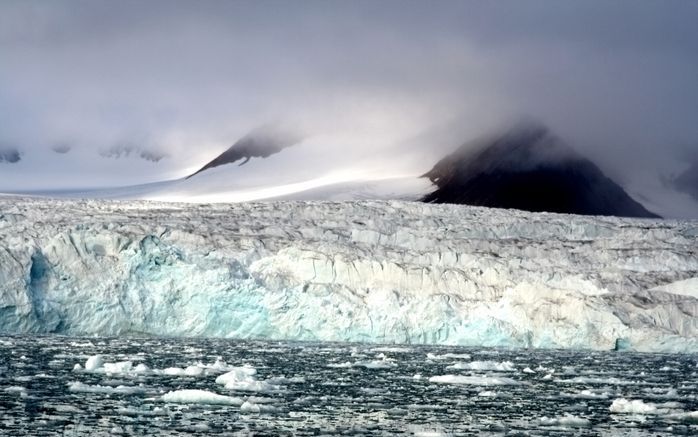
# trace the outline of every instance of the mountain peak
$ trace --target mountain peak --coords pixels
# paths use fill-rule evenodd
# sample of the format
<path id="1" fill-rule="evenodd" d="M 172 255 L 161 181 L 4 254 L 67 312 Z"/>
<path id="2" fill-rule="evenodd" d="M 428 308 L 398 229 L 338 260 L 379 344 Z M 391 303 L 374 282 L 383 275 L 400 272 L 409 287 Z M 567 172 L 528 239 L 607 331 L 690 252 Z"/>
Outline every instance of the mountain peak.
<path id="1" fill-rule="evenodd" d="M 616 183 L 604 175 L 596 165 L 582 156 L 542 125 L 535 123 L 523 123 L 501 134 L 473 143 L 467 143 L 450 155 L 441 160 L 423 176 L 430 179 L 438 188 L 423 199 L 427 202 L 442 203 L 456 203 L 490 207 L 509 208 L 538 212 L 542 211 L 574 214 L 643 217 L 658 217 L 633 199 Z"/>
<path id="2" fill-rule="evenodd" d="M 254 129 L 237 141 L 222 153 L 195 172 L 186 178 L 190 178 L 206 170 L 223 165 L 234 163 L 238 161 L 240 166 L 246 164 L 251 158 L 265 158 L 277 153 L 286 148 L 294 145 L 301 141 L 303 136 L 295 130 L 291 128 L 277 124 L 267 124 Z"/>

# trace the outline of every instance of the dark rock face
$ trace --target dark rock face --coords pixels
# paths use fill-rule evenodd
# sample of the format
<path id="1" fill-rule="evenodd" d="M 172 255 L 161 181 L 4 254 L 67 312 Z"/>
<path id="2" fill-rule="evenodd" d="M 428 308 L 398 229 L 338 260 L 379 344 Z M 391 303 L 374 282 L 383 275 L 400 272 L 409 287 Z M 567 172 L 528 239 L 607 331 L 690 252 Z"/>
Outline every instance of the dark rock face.
<path id="1" fill-rule="evenodd" d="M 186 178 L 189 178 L 208 169 L 223 165 L 241 161 L 238 165 L 244 165 L 252 158 L 265 158 L 277 153 L 286 148 L 294 145 L 301 141 L 302 137 L 298 134 L 285 129 L 269 126 L 263 126 L 252 131 L 234 144 L 214 159 L 206 164 L 200 169 Z"/>
<path id="2" fill-rule="evenodd" d="M 0 148 L 0 163 L 15 163 L 21 161 L 21 154 L 17 149 L 13 148 Z"/>
<path id="3" fill-rule="evenodd" d="M 688 194 L 696 200 L 698 201 L 698 158 L 689 169 L 673 180 L 673 184 L 675 188 L 683 192 Z"/>
<path id="4" fill-rule="evenodd" d="M 438 188 L 423 198 L 424 202 L 466 204 L 480 206 L 517 209 L 536 212 L 551 212 L 572 214 L 635 217 L 658 217 L 633 199 L 618 185 L 604 175 L 596 165 L 579 155 L 560 140 L 550 134 L 546 128 L 536 125 L 520 126 L 497 138 L 476 144 L 466 144 L 457 151 L 438 162 L 424 177 L 428 177 Z"/>

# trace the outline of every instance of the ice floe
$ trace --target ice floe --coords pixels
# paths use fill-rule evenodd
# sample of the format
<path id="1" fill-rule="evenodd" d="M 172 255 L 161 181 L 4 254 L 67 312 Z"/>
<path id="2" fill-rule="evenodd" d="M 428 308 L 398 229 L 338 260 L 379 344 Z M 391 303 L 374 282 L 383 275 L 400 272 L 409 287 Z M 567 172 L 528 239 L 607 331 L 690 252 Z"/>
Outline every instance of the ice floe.
<path id="1" fill-rule="evenodd" d="M 163 395 L 161 398 L 164 402 L 184 404 L 196 404 L 219 405 L 229 405 L 238 406 L 243 405 L 243 400 L 239 398 L 217 394 L 206 390 L 190 389 L 185 389 L 181 390 L 171 391 Z"/>
<path id="2" fill-rule="evenodd" d="M 524 383 L 510 378 L 490 376 L 474 376 L 452 375 L 439 375 L 430 377 L 429 380 L 431 382 L 449 384 L 478 385 L 484 386 L 497 385 L 519 385 Z"/>

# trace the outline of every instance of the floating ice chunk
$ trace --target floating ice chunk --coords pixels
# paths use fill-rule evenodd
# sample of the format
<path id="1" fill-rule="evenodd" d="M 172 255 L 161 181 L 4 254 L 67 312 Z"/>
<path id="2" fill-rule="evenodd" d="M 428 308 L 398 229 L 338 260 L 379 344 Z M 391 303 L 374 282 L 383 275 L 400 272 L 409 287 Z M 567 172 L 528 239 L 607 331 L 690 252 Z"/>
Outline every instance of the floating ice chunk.
<path id="1" fill-rule="evenodd" d="M 552 368 L 548 368 L 541 365 L 540 365 L 535 369 L 533 369 L 537 372 L 550 373 L 554 373 L 556 369 Z"/>
<path id="2" fill-rule="evenodd" d="M 605 378 L 585 377 L 577 377 L 569 379 L 557 379 L 555 382 L 567 384 L 586 384 L 609 385 L 634 385 L 640 383 L 633 381 L 623 380 L 613 377 Z"/>
<path id="3" fill-rule="evenodd" d="M 279 411 L 279 409 L 275 407 L 267 405 L 261 405 L 252 401 L 248 400 L 243 403 L 240 408 L 240 413 L 270 413 Z"/>
<path id="4" fill-rule="evenodd" d="M 184 374 L 184 369 L 176 367 L 171 367 L 163 369 L 160 373 L 170 376 L 183 376 Z"/>
<path id="5" fill-rule="evenodd" d="M 590 426 L 590 420 L 567 414 L 563 416 L 555 418 L 542 417 L 539 421 L 539 424 L 543 426 L 551 426 L 574 427 L 585 427 Z"/>
<path id="6" fill-rule="evenodd" d="M 327 367 L 334 368 L 342 368 L 363 367 L 369 369 L 387 369 L 397 367 L 397 363 L 393 359 L 385 358 L 386 359 L 371 360 L 351 362 L 333 363 L 327 364 Z"/>
<path id="7" fill-rule="evenodd" d="M 656 411 L 657 409 L 655 405 L 650 403 L 646 403 L 641 400 L 630 400 L 623 398 L 618 398 L 614 400 L 609 408 L 610 411 L 614 413 L 630 413 L 643 414 L 652 413 Z"/>
<path id="8" fill-rule="evenodd" d="M 104 364 L 103 357 L 100 355 L 93 355 L 88 358 L 85 364 L 85 370 L 88 371 L 95 371 L 100 368 L 103 367 L 103 362 Z"/>
<path id="9" fill-rule="evenodd" d="M 378 347 L 370 349 L 373 352 L 380 352 L 399 353 L 408 353 L 412 351 L 412 349 L 403 347 Z"/>
<path id="10" fill-rule="evenodd" d="M 485 386 L 494 385 L 520 385 L 522 382 L 509 378 L 502 377 L 482 376 L 445 375 L 441 375 L 437 376 L 433 376 L 429 378 L 429 382 L 452 384 L 477 385 Z"/>
<path id="11" fill-rule="evenodd" d="M 241 367 L 235 367 L 228 372 L 217 377 L 215 382 L 219 384 L 224 385 L 226 389 L 232 390 L 262 392 L 276 391 L 281 389 L 281 386 L 264 381 L 259 381 L 255 379 L 256 369 L 249 366 L 245 366 Z"/>
<path id="12" fill-rule="evenodd" d="M 478 393 L 478 396 L 485 397 L 496 397 L 497 395 L 497 393 L 493 391 L 482 391 Z"/>
<path id="13" fill-rule="evenodd" d="M 118 414 L 128 416 L 135 416 L 133 417 L 142 416 L 152 416 L 167 415 L 167 412 L 163 409 L 159 407 L 156 407 L 151 410 L 139 408 L 126 407 L 128 408 L 119 408 L 117 411 Z"/>
<path id="14" fill-rule="evenodd" d="M 139 363 L 133 370 L 134 372 L 138 374 L 142 374 L 150 372 L 150 369 L 145 364 L 141 363 Z"/>
<path id="15" fill-rule="evenodd" d="M 259 381 L 252 379 L 253 380 L 239 381 L 231 381 L 225 384 L 225 388 L 231 390 L 245 391 L 258 392 L 266 392 L 277 391 L 281 389 L 281 387 L 277 385 L 270 384 L 265 381 Z"/>
<path id="16" fill-rule="evenodd" d="M 159 370 L 156 369 L 154 372 L 160 374 L 171 376 L 183 376 L 196 377 L 208 374 L 207 369 L 204 368 L 197 365 L 192 365 L 185 368 L 174 367 L 170 367 L 165 369 Z"/>
<path id="17" fill-rule="evenodd" d="M 124 362 L 108 363 L 103 363 L 103 368 L 105 373 L 112 374 L 127 374 L 131 371 L 132 367 L 132 361 L 122 361 Z"/>
<path id="18" fill-rule="evenodd" d="M 187 427 L 187 431 L 190 431 L 196 433 L 206 433 L 210 431 L 210 427 L 208 424 L 202 423 L 198 423 Z"/>
<path id="19" fill-rule="evenodd" d="M 537 373 L 529 367 L 527 367 L 522 370 L 523 373 L 530 373 L 528 374 Z"/>
<path id="20" fill-rule="evenodd" d="M 215 382 L 224 385 L 232 381 L 241 381 L 252 380 L 254 375 L 256 375 L 256 369 L 250 366 L 245 366 L 241 367 L 234 367 L 226 373 L 221 375 L 216 378 Z"/>
<path id="21" fill-rule="evenodd" d="M 605 391 L 598 392 L 598 393 L 591 390 L 586 389 L 577 393 L 571 394 L 567 394 L 561 393 L 561 397 L 562 396 L 570 398 L 585 399 L 607 399 L 610 395 L 610 393 Z"/>
<path id="22" fill-rule="evenodd" d="M 353 367 L 353 363 L 346 361 L 348 362 L 337 363 L 333 363 L 327 364 L 327 366 L 325 367 L 334 368 L 349 368 Z"/>
<path id="23" fill-rule="evenodd" d="M 418 437 L 446 437 L 452 434 L 448 433 L 437 427 L 414 426 L 409 428 L 413 436 Z"/>
<path id="24" fill-rule="evenodd" d="M 665 419 L 675 420 L 692 424 L 698 424 L 698 411 L 694 411 L 692 412 L 687 412 L 671 414 L 664 416 Z"/>
<path id="25" fill-rule="evenodd" d="M 73 382 L 68 384 L 68 390 L 72 392 L 94 393 L 115 394 L 126 394 L 124 395 L 142 393 L 146 391 L 140 386 L 126 386 L 120 385 L 115 387 L 96 385 L 89 385 L 78 382 Z"/>
<path id="26" fill-rule="evenodd" d="M 427 359 L 432 360 L 437 360 L 460 359 L 467 360 L 471 359 L 471 355 L 467 354 L 459 354 L 453 353 L 439 354 L 427 353 Z"/>
<path id="27" fill-rule="evenodd" d="M 369 369 L 387 369 L 397 367 L 397 363 L 394 362 L 394 360 L 388 359 L 383 358 L 383 359 L 367 361 L 359 361 L 353 364 L 353 367 L 363 367 Z"/>
<path id="28" fill-rule="evenodd" d="M 239 406 L 243 404 L 243 402 L 240 398 L 222 395 L 205 390 L 189 389 L 170 391 L 161 397 L 164 402 L 184 404 L 197 404 L 220 405 L 230 405 Z"/>
<path id="29" fill-rule="evenodd" d="M 235 367 L 229 365 L 224 361 L 223 361 L 221 357 L 217 357 L 216 361 L 213 364 L 197 363 L 196 366 L 205 369 L 220 372 L 226 372 L 233 369 Z"/>
<path id="30" fill-rule="evenodd" d="M 200 376 L 204 374 L 205 370 L 204 368 L 197 366 L 188 366 L 184 371 L 184 375 L 189 376 Z"/>
<path id="31" fill-rule="evenodd" d="M 512 362 L 508 361 L 501 362 L 489 361 L 472 361 L 474 362 L 465 363 L 459 362 L 447 367 L 447 369 L 466 369 L 471 370 L 490 371 L 494 371 L 507 372 L 516 370 Z"/>
<path id="32" fill-rule="evenodd" d="M 75 364 L 73 368 L 73 371 L 82 371 L 83 369 L 83 367 L 79 364 Z"/>
<path id="33" fill-rule="evenodd" d="M 17 393 L 21 396 L 25 396 L 27 391 L 28 390 L 24 387 L 20 386 L 10 386 L 6 388 L 2 391 L 6 392 L 11 393 Z"/>

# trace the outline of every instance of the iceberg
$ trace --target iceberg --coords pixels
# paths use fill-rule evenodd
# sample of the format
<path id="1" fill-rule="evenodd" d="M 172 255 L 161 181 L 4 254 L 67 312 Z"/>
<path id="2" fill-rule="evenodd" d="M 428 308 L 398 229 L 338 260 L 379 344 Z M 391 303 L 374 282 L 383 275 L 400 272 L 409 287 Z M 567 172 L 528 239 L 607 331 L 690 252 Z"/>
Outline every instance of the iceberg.
<path id="1" fill-rule="evenodd" d="M 57 333 L 69 335 L 200 336 L 210 337 L 508 347 L 612 350 L 620 342 L 625 350 L 698 352 L 698 222 L 591 217 L 397 201 L 305 202 L 300 201 L 229 204 L 171 204 L 141 201 L 65 200 L 0 196 L 0 333 Z M 100 367 L 102 362 L 90 362 L 85 367 Z"/>

